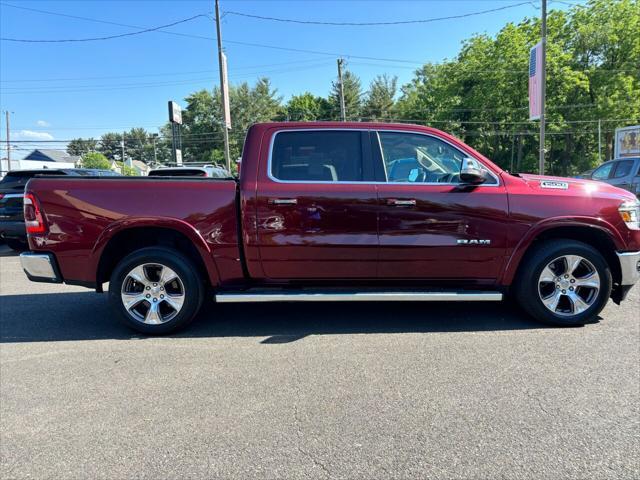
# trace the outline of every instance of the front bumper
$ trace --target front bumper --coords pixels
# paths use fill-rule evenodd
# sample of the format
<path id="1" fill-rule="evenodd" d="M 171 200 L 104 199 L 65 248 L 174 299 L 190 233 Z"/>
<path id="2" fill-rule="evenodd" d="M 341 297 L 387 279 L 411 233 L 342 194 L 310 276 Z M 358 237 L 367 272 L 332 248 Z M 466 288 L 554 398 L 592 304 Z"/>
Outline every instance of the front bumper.
<path id="1" fill-rule="evenodd" d="M 62 279 L 53 254 L 48 253 L 27 252 L 20 254 L 21 265 L 29 280 L 37 282 L 58 283 L 62 283 Z"/>
<path id="2" fill-rule="evenodd" d="M 640 280 L 640 251 L 636 252 L 616 252 L 620 263 L 621 277 L 620 286 L 632 286 Z"/>

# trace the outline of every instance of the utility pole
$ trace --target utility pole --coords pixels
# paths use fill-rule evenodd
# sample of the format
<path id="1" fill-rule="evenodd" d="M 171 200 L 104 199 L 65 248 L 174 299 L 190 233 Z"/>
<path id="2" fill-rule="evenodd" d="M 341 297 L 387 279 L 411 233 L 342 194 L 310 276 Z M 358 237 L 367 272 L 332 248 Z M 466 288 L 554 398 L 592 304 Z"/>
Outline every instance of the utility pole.
<path id="1" fill-rule="evenodd" d="M 546 91 L 546 52 L 547 30 L 547 0 L 541 0 L 542 6 L 541 13 L 542 17 L 541 22 L 541 67 L 540 71 L 541 79 L 541 95 L 540 118 L 540 135 L 539 158 L 539 174 L 544 175 L 545 151 L 545 113 Z"/>
<path id="2" fill-rule="evenodd" d="M 6 119 L 6 135 L 7 157 L 7 171 L 11 171 L 10 148 L 11 148 L 10 143 L 10 113 L 9 111 L 5 111 Z"/>
<path id="3" fill-rule="evenodd" d="M 343 85 L 342 69 L 343 63 L 343 59 L 339 58 L 337 61 L 338 74 L 339 88 L 340 112 L 341 117 L 341 121 L 346 122 L 346 114 L 344 94 Z"/>
<path id="4" fill-rule="evenodd" d="M 602 147 L 601 140 L 601 119 L 599 119 L 598 122 L 598 156 L 599 162 L 602 162 L 601 147 Z"/>
<path id="5" fill-rule="evenodd" d="M 157 166 L 157 159 L 156 144 L 156 140 L 158 136 L 158 134 L 155 134 L 155 133 L 151 135 L 152 142 L 153 144 L 154 162 L 154 166 Z"/>
<path id="6" fill-rule="evenodd" d="M 226 84 L 226 63 L 222 47 L 221 27 L 219 5 L 219 0 L 215 0 L 216 27 L 219 65 L 220 82 L 221 100 L 222 124 L 224 143 L 224 154 L 228 172 L 231 172 L 231 163 L 229 145 L 229 137 L 227 119 L 227 114 L 229 102 L 228 95 L 228 88 Z"/>
<path id="7" fill-rule="evenodd" d="M 122 152 L 122 159 L 123 169 L 122 173 L 124 174 L 125 160 L 125 133 L 123 132 L 121 144 Z"/>

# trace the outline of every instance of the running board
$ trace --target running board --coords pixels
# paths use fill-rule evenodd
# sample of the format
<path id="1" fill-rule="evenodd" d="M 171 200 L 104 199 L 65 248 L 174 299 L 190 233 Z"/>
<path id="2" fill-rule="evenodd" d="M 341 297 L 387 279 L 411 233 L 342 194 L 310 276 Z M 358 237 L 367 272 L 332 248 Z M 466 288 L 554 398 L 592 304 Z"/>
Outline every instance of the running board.
<path id="1" fill-rule="evenodd" d="M 449 301 L 453 302 L 468 301 L 499 301 L 503 300 L 503 294 L 498 292 L 482 292 L 467 291 L 463 292 L 354 292 L 346 293 L 332 292 L 328 293 L 280 292 L 267 292 L 253 293 L 249 292 L 237 293 L 220 293 L 215 296 L 216 302 L 221 303 L 279 302 L 329 302 L 352 301 L 364 301 L 368 302 L 379 301 L 391 302 L 398 301 Z"/>

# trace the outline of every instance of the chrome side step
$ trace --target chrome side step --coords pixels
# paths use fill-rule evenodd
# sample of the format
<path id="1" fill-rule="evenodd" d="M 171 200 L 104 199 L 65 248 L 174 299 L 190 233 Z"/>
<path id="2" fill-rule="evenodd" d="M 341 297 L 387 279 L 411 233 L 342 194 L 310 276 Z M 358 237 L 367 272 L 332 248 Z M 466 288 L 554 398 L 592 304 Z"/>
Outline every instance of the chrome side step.
<path id="1" fill-rule="evenodd" d="M 282 292 L 270 292 L 252 293 L 248 292 L 236 293 L 218 293 L 215 298 L 218 303 L 279 302 L 329 302 L 352 301 L 363 301 L 367 302 L 380 301 L 390 302 L 397 301 L 449 301 L 453 302 L 468 301 L 500 301 L 504 298 L 501 292 L 485 292 L 465 291 L 463 292 L 347 292 L 343 293 L 337 292 L 326 293 Z"/>

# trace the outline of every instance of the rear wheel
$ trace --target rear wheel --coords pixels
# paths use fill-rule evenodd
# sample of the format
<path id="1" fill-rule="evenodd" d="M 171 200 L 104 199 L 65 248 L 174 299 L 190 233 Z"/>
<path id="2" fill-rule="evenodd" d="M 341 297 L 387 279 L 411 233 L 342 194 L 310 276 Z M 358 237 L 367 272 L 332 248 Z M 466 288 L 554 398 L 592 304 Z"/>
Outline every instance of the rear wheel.
<path id="1" fill-rule="evenodd" d="M 184 327 L 193 320 L 203 302 L 204 292 L 202 280 L 196 268 L 190 260 L 175 250 L 166 248 L 150 247 L 133 252 L 126 257 L 116 266 L 110 279 L 109 292 L 109 301 L 123 322 L 130 327 L 145 334 L 166 334 Z"/>
<path id="2" fill-rule="evenodd" d="M 580 242 L 568 240 L 552 240 L 539 245 L 526 259 L 520 271 L 516 286 L 516 296 L 523 309 L 535 318 L 546 323 L 563 326 L 577 326 L 594 322 L 610 297 L 612 285 L 610 268 L 601 254 L 591 246 Z"/>

